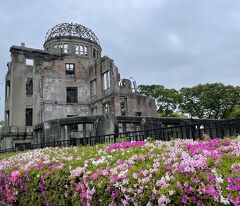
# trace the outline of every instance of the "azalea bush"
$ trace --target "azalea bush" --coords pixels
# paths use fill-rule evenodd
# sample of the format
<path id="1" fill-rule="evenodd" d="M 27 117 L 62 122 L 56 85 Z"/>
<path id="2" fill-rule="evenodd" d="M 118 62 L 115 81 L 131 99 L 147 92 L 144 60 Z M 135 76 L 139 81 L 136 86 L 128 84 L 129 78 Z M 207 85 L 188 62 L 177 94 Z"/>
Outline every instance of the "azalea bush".
<path id="1" fill-rule="evenodd" d="M 158 141 L 120 142 L 109 145 L 99 145 L 92 147 L 75 147 L 39 149 L 22 153 L 0 156 L 0 201 L 14 205 L 43 205 L 47 206 L 54 205 L 98 205 L 121 206 L 132 205 L 137 206 L 145 205 L 149 206 L 154 205 L 240 205 L 240 139 L 216 139 L 204 141 L 182 140 L 177 139 L 168 142 Z"/>

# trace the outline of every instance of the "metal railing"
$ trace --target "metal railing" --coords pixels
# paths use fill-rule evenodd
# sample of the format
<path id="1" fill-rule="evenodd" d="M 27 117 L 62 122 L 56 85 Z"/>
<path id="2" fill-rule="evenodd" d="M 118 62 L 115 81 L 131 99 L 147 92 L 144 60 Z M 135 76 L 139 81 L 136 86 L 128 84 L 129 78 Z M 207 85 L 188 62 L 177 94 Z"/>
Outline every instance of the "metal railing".
<path id="1" fill-rule="evenodd" d="M 195 125 L 187 125 L 170 127 L 147 130 L 128 132 L 111 134 L 96 136 L 80 137 L 76 138 L 78 133 L 74 133 L 72 138 L 70 134 L 69 140 L 56 141 L 38 144 L 22 145 L 14 148 L 4 149 L 0 150 L 0 153 L 7 152 L 11 152 L 41 148 L 50 147 L 57 147 L 80 146 L 84 146 L 86 145 L 93 146 L 97 144 L 110 143 L 114 143 L 124 141 L 142 141 L 148 137 L 153 138 L 151 139 L 157 140 L 168 141 L 174 139 L 201 139 L 204 133 L 211 138 L 222 138 L 226 136 L 231 136 L 236 134 L 240 132 L 240 122 L 232 124 L 228 124 L 220 123 L 222 124 L 199 125 L 193 124 Z"/>

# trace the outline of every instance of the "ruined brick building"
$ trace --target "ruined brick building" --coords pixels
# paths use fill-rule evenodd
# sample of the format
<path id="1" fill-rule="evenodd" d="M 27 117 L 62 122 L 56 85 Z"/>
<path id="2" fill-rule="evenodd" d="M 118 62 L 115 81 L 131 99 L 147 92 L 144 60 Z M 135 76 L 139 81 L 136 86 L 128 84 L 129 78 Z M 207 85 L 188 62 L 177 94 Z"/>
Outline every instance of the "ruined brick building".
<path id="1" fill-rule="evenodd" d="M 89 29 L 79 24 L 72 24 L 64 23 L 55 26 L 47 32 L 44 44 L 44 50 L 26 47 L 23 42 L 20 47 L 14 45 L 10 48 L 11 60 L 8 64 L 8 70 L 6 76 L 5 117 L 6 125 L 4 129 L 4 137 L 3 148 L 16 147 L 23 144 L 29 144 L 46 142 L 69 139 L 71 135 L 77 132 L 77 138 L 85 137 L 91 135 L 95 135 L 111 133 L 115 131 L 121 132 L 133 130 L 139 130 L 147 122 L 151 121 L 152 118 L 144 118 L 144 123 L 142 117 L 154 117 L 156 109 L 154 100 L 147 98 L 136 93 L 136 84 L 129 79 L 121 79 L 118 69 L 114 64 L 113 60 L 106 56 L 101 55 L 102 49 L 96 35 Z"/>

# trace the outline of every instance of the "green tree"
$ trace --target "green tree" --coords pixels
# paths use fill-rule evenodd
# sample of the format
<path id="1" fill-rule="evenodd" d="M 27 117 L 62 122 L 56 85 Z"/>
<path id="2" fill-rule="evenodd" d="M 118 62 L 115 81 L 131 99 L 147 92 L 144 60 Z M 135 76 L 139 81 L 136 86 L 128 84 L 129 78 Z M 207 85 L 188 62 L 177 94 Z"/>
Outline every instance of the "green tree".
<path id="1" fill-rule="evenodd" d="M 203 118 L 218 119 L 222 119 L 229 118 L 231 113 L 233 112 L 235 107 L 240 104 L 240 87 L 235 87 L 230 85 L 226 86 L 221 83 L 215 83 L 211 84 L 207 83 L 208 84 L 200 84 L 191 88 L 180 88 L 181 102 L 179 108 L 183 113 L 188 114 L 192 117 Z"/>
<path id="2" fill-rule="evenodd" d="M 229 118 L 236 119 L 240 119 L 240 105 L 236 105 L 238 106 L 235 106 L 233 111 L 230 113 Z"/>
<path id="3" fill-rule="evenodd" d="M 174 89 L 168 89 L 161 85 L 139 85 L 138 90 L 139 88 L 139 93 L 155 99 L 158 113 L 162 116 L 168 117 L 173 115 L 173 113 L 177 108 L 180 98 L 178 91 Z"/>

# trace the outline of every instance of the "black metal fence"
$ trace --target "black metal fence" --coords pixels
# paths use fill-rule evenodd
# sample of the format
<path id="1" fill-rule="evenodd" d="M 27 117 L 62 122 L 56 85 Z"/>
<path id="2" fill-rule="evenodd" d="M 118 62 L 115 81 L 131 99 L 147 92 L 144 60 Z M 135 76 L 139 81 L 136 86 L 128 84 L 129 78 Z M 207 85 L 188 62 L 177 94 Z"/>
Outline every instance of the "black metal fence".
<path id="1" fill-rule="evenodd" d="M 75 131 L 73 136 L 70 135 L 69 140 L 51 142 L 36 144 L 23 145 L 13 148 L 6 149 L 0 150 L 0 153 L 7 152 L 11 152 L 41 148 L 50 147 L 63 147 L 74 146 L 87 145 L 92 146 L 98 144 L 108 143 L 112 143 L 124 141 L 141 141 L 149 137 L 155 140 L 169 141 L 175 139 L 194 139 L 194 140 L 203 138 L 204 134 L 209 136 L 211 138 L 222 138 L 226 136 L 231 136 L 240 133 L 240 120 L 236 121 L 216 122 L 209 124 L 199 125 L 201 124 L 188 125 L 160 128 L 149 130 L 138 131 L 121 133 L 110 134 L 98 136 L 81 137 L 77 138 L 77 134 Z"/>

